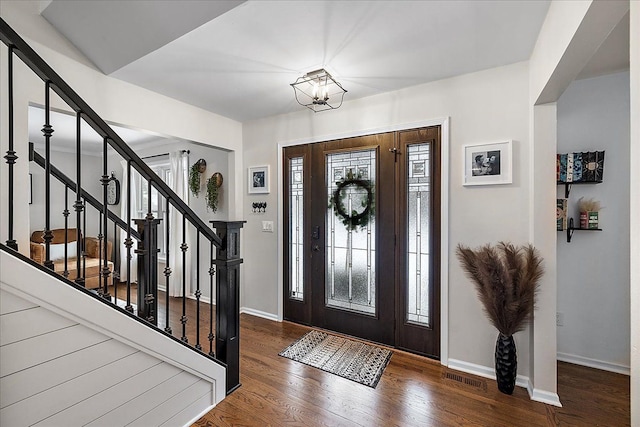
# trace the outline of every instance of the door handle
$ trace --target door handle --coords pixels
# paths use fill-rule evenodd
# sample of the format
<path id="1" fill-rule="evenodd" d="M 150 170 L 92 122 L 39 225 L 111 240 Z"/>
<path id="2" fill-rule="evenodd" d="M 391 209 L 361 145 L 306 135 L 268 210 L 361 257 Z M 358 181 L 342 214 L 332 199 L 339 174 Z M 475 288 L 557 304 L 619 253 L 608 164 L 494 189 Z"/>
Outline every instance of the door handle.
<path id="1" fill-rule="evenodd" d="M 312 250 L 315 252 L 318 252 L 319 250 L 319 245 L 316 244 L 312 246 Z"/>

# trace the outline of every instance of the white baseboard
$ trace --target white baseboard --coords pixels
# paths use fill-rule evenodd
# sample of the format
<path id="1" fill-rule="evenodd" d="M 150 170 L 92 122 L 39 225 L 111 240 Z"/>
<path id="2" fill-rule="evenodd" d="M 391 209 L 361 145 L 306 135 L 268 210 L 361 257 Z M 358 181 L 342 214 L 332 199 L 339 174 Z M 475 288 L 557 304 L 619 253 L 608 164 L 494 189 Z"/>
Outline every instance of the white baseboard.
<path id="1" fill-rule="evenodd" d="M 557 352 L 557 360 L 579 365 L 626 375 L 630 375 L 630 368 L 631 367 L 614 363 L 584 357 L 565 353 Z"/>
<path id="2" fill-rule="evenodd" d="M 216 305 L 215 302 L 215 298 L 212 302 L 208 297 L 204 296 L 201 296 L 200 298 L 200 302 L 210 304 L 208 303 L 213 303 L 211 304 Z M 190 294 L 186 296 L 189 299 L 196 300 L 196 297 L 192 294 Z"/>
<path id="3" fill-rule="evenodd" d="M 496 379 L 495 369 L 490 367 L 475 364 L 455 359 L 448 359 L 448 368 L 457 370 L 475 375 L 494 380 Z M 517 375 L 516 380 L 516 385 L 527 389 L 529 381 L 528 377 L 521 375 Z"/>
<path id="4" fill-rule="evenodd" d="M 531 383 L 529 377 L 521 375 L 517 375 L 516 381 L 516 385 L 527 389 L 530 399 L 536 401 L 555 406 L 562 407 L 557 393 L 554 393 L 542 390 L 535 389 Z M 495 380 L 495 369 L 490 367 L 485 366 L 454 359 L 449 359 L 448 368 L 457 370 L 486 378 Z"/>
<path id="5" fill-rule="evenodd" d="M 246 307 L 241 307 L 240 309 L 240 313 L 244 313 L 269 320 L 278 322 L 278 316 L 274 314 L 261 311 Z"/>
<path id="6" fill-rule="evenodd" d="M 555 406 L 562 407 L 558 394 L 550 392 L 537 389 L 534 388 L 532 383 L 529 380 L 527 387 L 528 392 L 531 400 Z"/>
<path id="7" fill-rule="evenodd" d="M 209 412 L 214 409 L 216 405 L 211 405 L 206 409 L 201 412 L 191 420 L 187 423 L 186 422 L 185 426 L 190 426 L 194 425 L 197 421 Z"/>

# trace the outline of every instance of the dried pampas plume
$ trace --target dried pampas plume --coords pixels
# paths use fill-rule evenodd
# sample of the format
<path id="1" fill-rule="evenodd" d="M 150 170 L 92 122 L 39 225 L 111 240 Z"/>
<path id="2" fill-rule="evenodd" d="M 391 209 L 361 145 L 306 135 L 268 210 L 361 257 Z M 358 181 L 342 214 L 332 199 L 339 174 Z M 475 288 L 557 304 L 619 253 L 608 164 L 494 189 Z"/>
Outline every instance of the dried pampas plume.
<path id="1" fill-rule="evenodd" d="M 578 199 L 578 204 L 580 212 L 596 212 L 601 211 L 602 207 L 600 202 L 591 198 L 589 199 L 584 199 L 584 197 L 580 197 L 582 198 Z"/>
<path id="2" fill-rule="evenodd" d="M 459 244 L 456 253 L 467 275 L 473 282 L 488 317 L 494 326 L 503 334 L 509 336 L 524 329 L 533 311 L 540 280 L 544 272 L 542 265 L 542 259 L 536 249 L 531 245 L 517 247 L 510 243 L 501 242 L 495 246 L 486 245 L 474 250 Z"/>

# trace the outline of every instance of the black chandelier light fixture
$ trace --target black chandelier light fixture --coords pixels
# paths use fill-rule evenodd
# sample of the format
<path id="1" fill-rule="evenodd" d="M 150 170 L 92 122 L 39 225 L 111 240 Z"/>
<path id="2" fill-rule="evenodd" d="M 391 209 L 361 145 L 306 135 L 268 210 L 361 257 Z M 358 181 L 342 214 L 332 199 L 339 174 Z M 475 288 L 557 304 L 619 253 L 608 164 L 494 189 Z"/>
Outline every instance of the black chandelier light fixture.
<path id="1" fill-rule="evenodd" d="M 324 69 L 320 69 L 307 73 L 290 85 L 293 87 L 295 96 L 298 103 L 316 112 L 339 108 L 342 104 L 344 95 L 347 91 Z"/>

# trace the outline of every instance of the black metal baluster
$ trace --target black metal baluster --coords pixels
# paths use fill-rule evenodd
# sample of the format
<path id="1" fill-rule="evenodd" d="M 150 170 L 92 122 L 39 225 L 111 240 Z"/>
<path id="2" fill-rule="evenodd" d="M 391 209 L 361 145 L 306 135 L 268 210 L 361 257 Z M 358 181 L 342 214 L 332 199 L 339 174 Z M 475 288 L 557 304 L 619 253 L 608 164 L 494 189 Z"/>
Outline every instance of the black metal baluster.
<path id="1" fill-rule="evenodd" d="M 106 237 L 102 236 L 102 232 L 100 232 L 98 241 L 99 249 L 99 272 L 98 276 L 102 278 L 102 259 L 103 253 L 102 251 L 103 237 L 106 242 Z M 104 290 L 102 294 L 103 298 L 107 299 L 107 300 L 111 301 L 111 296 L 108 290 L 108 280 L 105 276 L 103 282 Z M 100 221 L 103 221 L 103 216 L 100 212 Z M 115 234 L 116 225 L 114 221 L 114 232 Z M 100 223 L 100 230 L 102 230 L 102 223 Z M 105 235 L 106 233 L 106 220 L 105 222 Z M 114 280 L 113 284 L 116 285 L 116 281 Z M 106 267 L 106 260 L 104 265 Z M 106 251 L 106 245 L 105 247 L 105 253 Z"/>
<path id="2" fill-rule="evenodd" d="M 213 357 L 215 356 L 213 349 L 213 343 L 215 336 L 213 332 L 213 294 L 213 278 L 215 271 L 213 260 L 214 256 L 214 246 L 212 240 L 210 243 L 210 267 L 208 271 L 210 278 L 209 291 L 210 289 L 209 316 L 209 327 L 210 331 L 208 337 L 210 349 L 208 354 Z"/>
<path id="3" fill-rule="evenodd" d="M 201 295 L 200 286 L 200 233 L 201 232 L 197 231 L 196 248 L 196 290 L 195 294 L 196 298 L 196 343 L 195 348 L 202 351 L 202 347 L 200 344 L 200 299 Z"/>
<path id="4" fill-rule="evenodd" d="M 186 313 L 186 270 L 185 266 L 186 262 L 186 254 L 188 247 L 186 243 L 186 219 L 183 213 L 182 220 L 182 239 L 183 241 L 180 247 L 182 251 L 182 315 L 181 319 L 182 327 L 182 335 L 181 340 L 188 343 L 188 339 L 186 335 L 186 324 L 188 320 Z"/>
<path id="5" fill-rule="evenodd" d="M 170 299 L 169 295 L 170 291 L 170 276 L 172 272 L 170 266 L 169 262 L 170 258 L 170 225 L 169 221 L 170 203 L 168 197 L 166 200 L 166 217 L 165 221 L 166 235 L 165 245 L 166 249 L 166 260 L 164 272 L 165 278 L 165 295 L 166 299 L 165 316 L 165 329 L 164 329 L 167 333 L 172 334 L 172 330 L 170 326 L 169 320 L 170 312 Z"/>
<path id="6" fill-rule="evenodd" d="M 8 51 L 8 89 L 7 93 L 8 99 L 8 150 L 4 157 L 8 165 L 8 239 L 6 242 L 7 246 L 17 251 L 18 247 L 17 242 L 14 238 L 13 222 L 14 210 L 14 172 L 13 168 L 18 158 L 14 149 L 14 141 L 13 100 L 13 54 L 14 46 L 9 44 Z"/>
<path id="7" fill-rule="evenodd" d="M 151 208 L 151 203 L 152 195 L 151 197 L 152 189 L 151 179 L 150 178 L 147 182 L 147 193 L 148 191 L 147 198 L 147 209 L 148 209 L 146 217 L 148 219 L 154 219 Z"/>
<path id="8" fill-rule="evenodd" d="M 115 288 L 120 281 L 120 276 L 119 269 L 117 272 L 115 269 L 115 262 L 114 265 L 114 270 L 112 273 L 112 282 Z M 118 228 L 118 224 L 114 220 L 113 222 L 113 235 L 116 236 Z M 117 299 L 117 294 L 113 297 Z M 120 268 L 120 265 L 118 265 L 118 268 Z M 114 300 L 114 302 L 116 302 L 117 303 L 118 302 Z"/>
<path id="9" fill-rule="evenodd" d="M 83 279 L 86 278 L 86 259 L 87 255 L 86 250 L 86 236 L 83 236 L 82 241 L 82 275 Z M 83 209 L 82 216 L 82 233 L 86 233 L 87 228 L 86 227 L 86 213 L 87 209 Z M 82 197 L 83 206 L 86 206 L 86 199 Z"/>
<path id="10" fill-rule="evenodd" d="M 103 278 L 101 273 L 102 271 L 102 242 L 103 236 L 102 232 L 103 218 L 102 219 L 103 214 L 101 210 L 99 213 L 99 223 L 98 244 L 98 249 L 99 255 L 98 259 L 99 264 L 98 275 L 98 289 L 102 289 Z M 107 283 L 105 280 L 104 285 L 105 291 L 107 287 Z"/>
<path id="11" fill-rule="evenodd" d="M 53 236 L 50 225 L 51 193 L 51 188 L 50 175 L 51 171 L 50 156 L 50 139 L 54 131 L 50 123 L 50 81 L 47 81 L 45 85 L 45 123 L 42 129 L 43 134 L 45 138 L 45 229 L 43 234 L 43 238 L 45 246 L 45 258 L 44 265 L 48 268 L 52 270 L 54 269 L 54 264 L 50 257 L 50 247 Z"/>
<path id="12" fill-rule="evenodd" d="M 104 241 L 100 241 L 101 246 L 100 251 L 100 271 L 99 275 L 104 285 L 105 293 L 107 293 L 107 288 L 110 271 L 108 264 L 108 214 L 109 212 L 107 204 L 108 193 L 107 188 L 110 181 L 107 171 L 107 160 L 108 138 L 104 136 L 103 141 L 103 174 L 100 181 L 103 187 L 103 199 L 102 203 L 103 207 L 101 218 L 103 222 L 100 225 L 101 230 L 104 229 Z M 117 305 L 117 281 L 114 280 L 114 301 Z M 114 221 L 114 238 L 116 231 Z"/>
<path id="13" fill-rule="evenodd" d="M 155 219 L 152 212 L 152 202 L 153 194 L 152 177 L 147 178 L 147 213 L 144 220 L 134 220 L 138 228 L 138 232 L 143 238 L 138 244 L 138 277 L 138 288 L 137 292 L 138 298 L 138 316 L 142 317 L 151 323 L 157 324 L 157 255 L 158 251 L 157 246 L 157 226 L 160 221 Z M 142 252 L 140 252 L 141 246 L 143 247 Z"/>
<path id="14" fill-rule="evenodd" d="M 127 254 L 127 264 L 126 268 L 127 276 L 127 302 L 125 309 L 133 314 L 133 307 L 131 304 L 131 261 L 132 257 L 131 252 L 131 248 L 133 244 L 133 240 L 131 238 L 131 190 L 132 182 L 131 178 L 132 174 L 131 167 L 131 161 L 130 158 L 127 162 L 127 233 L 127 238 L 125 239 L 125 243 Z"/>
<path id="15" fill-rule="evenodd" d="M 70 214 L 68 207 L 68 192 L 69 188 L 65 185 L 65 208 L 63 212 L 64 220 L 64 229 L 65 227 L 64 236 L 65 241 L 64 254 L 64 270 L 63 274 L 66 279 L 69 275 L 68 264 L 68 218 Z"/>
<path id="16" fill-rule="evenodd" d="M 76 228 L 77 250 L 77 256 L 76 275 L 75 282 L 84 287 L 84 277 L 81 277 L 81 256 L 83 252 L 81 223 L 83 208 L 82 198 L 81 177 L 81 112 L 77 112 L 76 131 L 76 199 L 74 206 L 76 213 Z"/>

